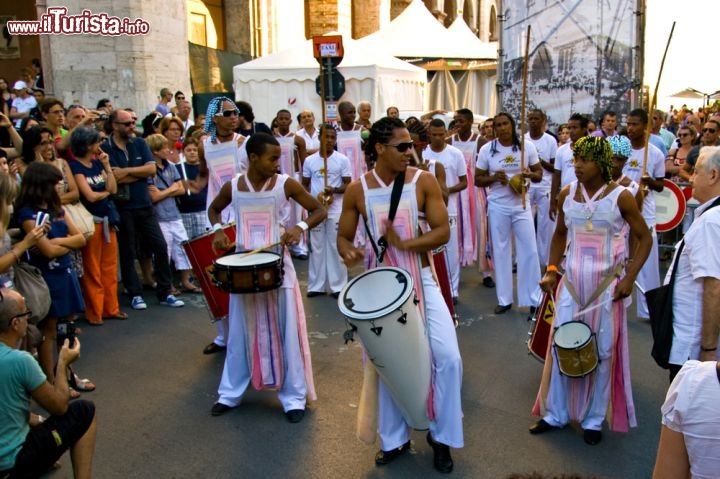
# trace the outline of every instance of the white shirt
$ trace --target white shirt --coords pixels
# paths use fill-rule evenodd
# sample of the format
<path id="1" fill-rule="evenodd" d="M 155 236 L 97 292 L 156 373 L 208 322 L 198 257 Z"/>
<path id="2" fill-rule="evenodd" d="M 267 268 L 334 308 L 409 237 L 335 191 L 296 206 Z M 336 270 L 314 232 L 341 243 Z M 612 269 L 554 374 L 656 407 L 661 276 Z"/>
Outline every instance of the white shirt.
<path id="1" fill-rule="evenodd" d="M 497 140 L 493 140 L 481 147 L 476 164 L 476 168 L 487 171 L 491 175 L 500 170 L 505 170 L 508 179 L 521 172 L 521 152 L 519 147 L 504 146 Z M 522 206 L 522 198 L 514 192 L 509 185 L 503 185 L 499 182 L 493 182 L 488 188 L 488 202 L 500 203 L 509 206 Z M 526 168 L 539 163 L 537 151 L 532 142 L 525 142 L 525 162 Z"/>
<path id="2" fill-rule="evenodd" d="M 464 157 L 462 152 L 457 148 L 451 145 L 446 145 L 441 152 L 436 152 L 431 149 L 429 144 L 422 153 L 423 160 L 434 160 L 439 162 L 444 165 L 446 176 L 446 182 L 448 189 L 456 186 L 459 182 L 459 178 L 463 176 L 467 177 L 467 171 Z M 448 215 L 453 216 L 458 216 L 458 208 L 459 192 L 449 193 L 448 204 Z"/>
<path id="3" fill-rule="evenodd" d="M 297 130 L 296 134 L 304 139 L 306 148 L 306 150 L 315 150 L 319 149 L 320 144 L 319 135 L 319 131 L 316 127 L 312 135 L 309 135 L 305 129 L 301 128 L 301 129 Z"/>
<path id="4" fill-rule="evenodd" d="M 703 362 L 692 360 L 686 363 L 670 385 L 665 401 L 661 408 L 662 422 L 666 427 L 683 435 L 690 465 L 691 478 L 696 479 L 716 479 L 720 471 L 720 405 L 720 384 L 716 372 L 716 362 L 712 361 Z"/>
<path id="5" fill-rule="evenodd" d="M 324 160 L 318 151 L 306 158 L 303 164 L 302 174 L 303 178 L 310 178 L 310 194 L 315 197 L 324 190 Z M 351 179 L 352 175 L 350 161 L 346 156 L 335 151 L 327 158 L 328 170 L 328 186 L 338 188 L 343 185 L 343 178 Z M 342 201 L 343 195 L 339 194 L 334 194 L 332 203 L 327 207 L 328 215 L 339 216 L 342 209 Z"/>
<path id="6" fill-rule="evenodd" d="M 549 134 L 545 133 L 537 140 L 531 138 L 529 131 L 525 136 L 526 142 L 531 140 L 537 151 L 538 159 L 554 165 L 558 148 L 557 145 L 557 140 Z M 531 183 L 530 188 L 550 188 L 551 186 L 553 173 L 542 167 L 542 181 L 538 183 Z"/>
<path id="7" fill-rule="evenodd" d="M 707 202 L 696 209 L 696 217 L 684 237 L 685 244 L 678 263 L 673 294 L 673 338 L 669 361 L 671 364 L 682 365 L 689 359 L 698 359 L 700 355 L 703 299 L 703 277 L 710 277 L 720 279 L 720 251 L 717 247 L 720 243 L 720 206 L 703 213 L 715 199 Z M 668 270 L 664 284 L 669 283 L 672 267 Z M 720 403 L 717 404 L 720 411 Z"/>
<path id="8" fill-rule="evenodd" d="M 19 113 L 25 113 L 29 111 L 37 106 L 37 101 L 33 95 L 29 95 L 25 98 L 17 97 L 13 99 L 12 104 L 12 109 L 14 109 Z M 22 119 L 15 119 L 15 128 L 19 129 L 22 123 Z"/>
<path id="9" fill-rule="evenodd" d="M 560 172 L 561 176 L 560 181 L 560 189 L 577 180 L 573 163 L 574 155 L 572 148 L 572 143 L 569 142 L 559 147 L 556 153 L 554 166 L 556 171 Z"/>
<path id="10" fill-rule="evenodd" d="M 640 184 L 643 170 L 644 154 L 644 148 L 633 149 L 623 169 L 623 174 Z M 651 143 L 648 147 L 648 159 L 647 174 L 652 178 L 664 178 L 665 174 L 665 157 L 661 151 Z M 643 205 L 642 214 L 649 226 L 654 226 L 656 222 L 655 191 L 650 190 L 650 194 L 645 196 Z"/>

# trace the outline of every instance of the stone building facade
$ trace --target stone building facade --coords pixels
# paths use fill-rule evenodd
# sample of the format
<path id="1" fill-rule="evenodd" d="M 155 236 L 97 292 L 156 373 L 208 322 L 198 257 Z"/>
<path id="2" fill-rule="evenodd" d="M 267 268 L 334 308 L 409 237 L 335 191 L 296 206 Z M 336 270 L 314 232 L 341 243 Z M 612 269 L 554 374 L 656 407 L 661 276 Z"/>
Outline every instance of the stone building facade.
<path id="1" fill-rule="evenodd" d="M 289 48 L 310 37 L 333 31 L 356 38 L 360 38 L 380 29 L 403 11 L 412 0 L 156 0 L 151 2 L 140 0 L 65 0 L 61 4 L 54 0 L 35 0 L 34 9 L 28 7 L 32 2 L 1 2 L 0 18 L 14 17 L 18 20 L 38 20 L 52 6 L 65 6 L 69 14 L 78 15 L 85 9 L 121 18 L 142 19 L 151 26 L 148 35 L 47 35 L 21 36 L 21 58 L 0 61 L 0 76 L 7 78 L 11 84 L 18 78 L 20 67 L 29 66 L 33 58 L 41 58 L 47 92 L 63 100 L 66 104 L 77 103 L 93 106 L 100 98 L 110 98 L 115 105 L 132 107 L 141 113 L 150 111 L 157 102 L 160 89 L 165 87 L 190 93 L 188 41 L 202 42 L 209 47 L 247 55 L 253 58 Z M 457 15 L 461 15 L 482 41 L 497 41 L 496 16 L 499 0 L 423 0 L 426 6 L 444 25 L 449 25 Z"/>

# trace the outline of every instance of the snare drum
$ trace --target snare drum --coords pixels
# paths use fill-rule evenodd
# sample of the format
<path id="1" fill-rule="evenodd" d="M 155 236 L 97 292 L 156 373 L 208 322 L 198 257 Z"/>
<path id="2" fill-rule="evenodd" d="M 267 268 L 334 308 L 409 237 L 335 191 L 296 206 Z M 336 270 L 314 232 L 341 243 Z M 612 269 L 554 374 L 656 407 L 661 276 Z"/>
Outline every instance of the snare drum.
<path id="1" fill-rule="evenodd" d="M 559 369 L 562 374 L 569 377 L 578 378 L 583 377 L 594 371 L 597 367 L 599 362 L 595 335 L 587 324 L 581 321 L 571 321 L 562 325 L 555 330 L 553 341 L 558 360 Z"/>
<path id="2" fill-rule="evenodd" d="M 353 279 L 344 287 L 338 299 L 338 305 L 341 312 L 357 330 L 369 358 L 410 426 L 416 429 L 427 429 L 429 425 L 428 414 L 428 397 L 431 381 L 431 356 L 427 332 L 417 304 L 412 277 L 404 270 L 394 267 L 381 267 L 367 271 Z"/>
<path id="3" fill-rule="evenodd" d="M 214 237 L 214 232 L 210 232 L 181 243 L 188 257 L 193 273 L 199 284 L 203 292 L 210 315 L 213 319 L 220 319 L 226 317 L 229 313 L 229 297 L 227 293 L 221 290 L 215 285 L 210 273 L 213 261 L 218 256 L 213 252 L 212 245 Z M 231 242 L 235 242 L 236 232 L 235 223 L 231 223 L 224 226 L 223 230 Z"/>
<path id="4" fill-rule="evenodd" d="M 284 274 L 283 269 L 284 264 L 281 254 L 265 251 L 251 254 L 240 252 L 226 255 L 214 260 L 214 267 L 212 273 L 215 284 L 224 291 L 235 294 L 246 294 L 270 291 L 279 288 L 282 283 Z"/>

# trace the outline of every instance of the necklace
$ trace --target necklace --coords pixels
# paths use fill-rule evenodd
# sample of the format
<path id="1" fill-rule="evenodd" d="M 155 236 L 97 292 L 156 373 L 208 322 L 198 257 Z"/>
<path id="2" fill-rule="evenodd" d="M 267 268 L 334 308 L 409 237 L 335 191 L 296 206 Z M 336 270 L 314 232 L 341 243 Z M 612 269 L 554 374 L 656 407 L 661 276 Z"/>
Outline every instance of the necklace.
<path id="1" fill-rule="evenodd" d="M 601 197 L 605 190 L 608 184 L 605 184 L 590 198 L 583 184 L 580 184 L 581 189 L 581 193 L 585 201 L 583 208 L 586 214 L 586 218 L 585 229 L 589 232 L 593 231 L 592 218 L 597 208 L 596 200 Z"/>

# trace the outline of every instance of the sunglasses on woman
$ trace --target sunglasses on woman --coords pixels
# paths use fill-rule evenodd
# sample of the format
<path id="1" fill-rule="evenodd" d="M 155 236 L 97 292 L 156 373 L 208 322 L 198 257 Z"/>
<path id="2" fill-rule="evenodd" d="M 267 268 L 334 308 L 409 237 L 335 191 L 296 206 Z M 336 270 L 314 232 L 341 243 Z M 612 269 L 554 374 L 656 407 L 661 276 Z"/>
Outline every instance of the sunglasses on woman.
<path id="1" fill-rule="evenodd" d="M 239 115 L 239 112 L 236 110 L 226 110 L 217 113 L 214 115 L 219 117 L 221 116 L 226 118 L 230 117 L 234 117 Z"/>

